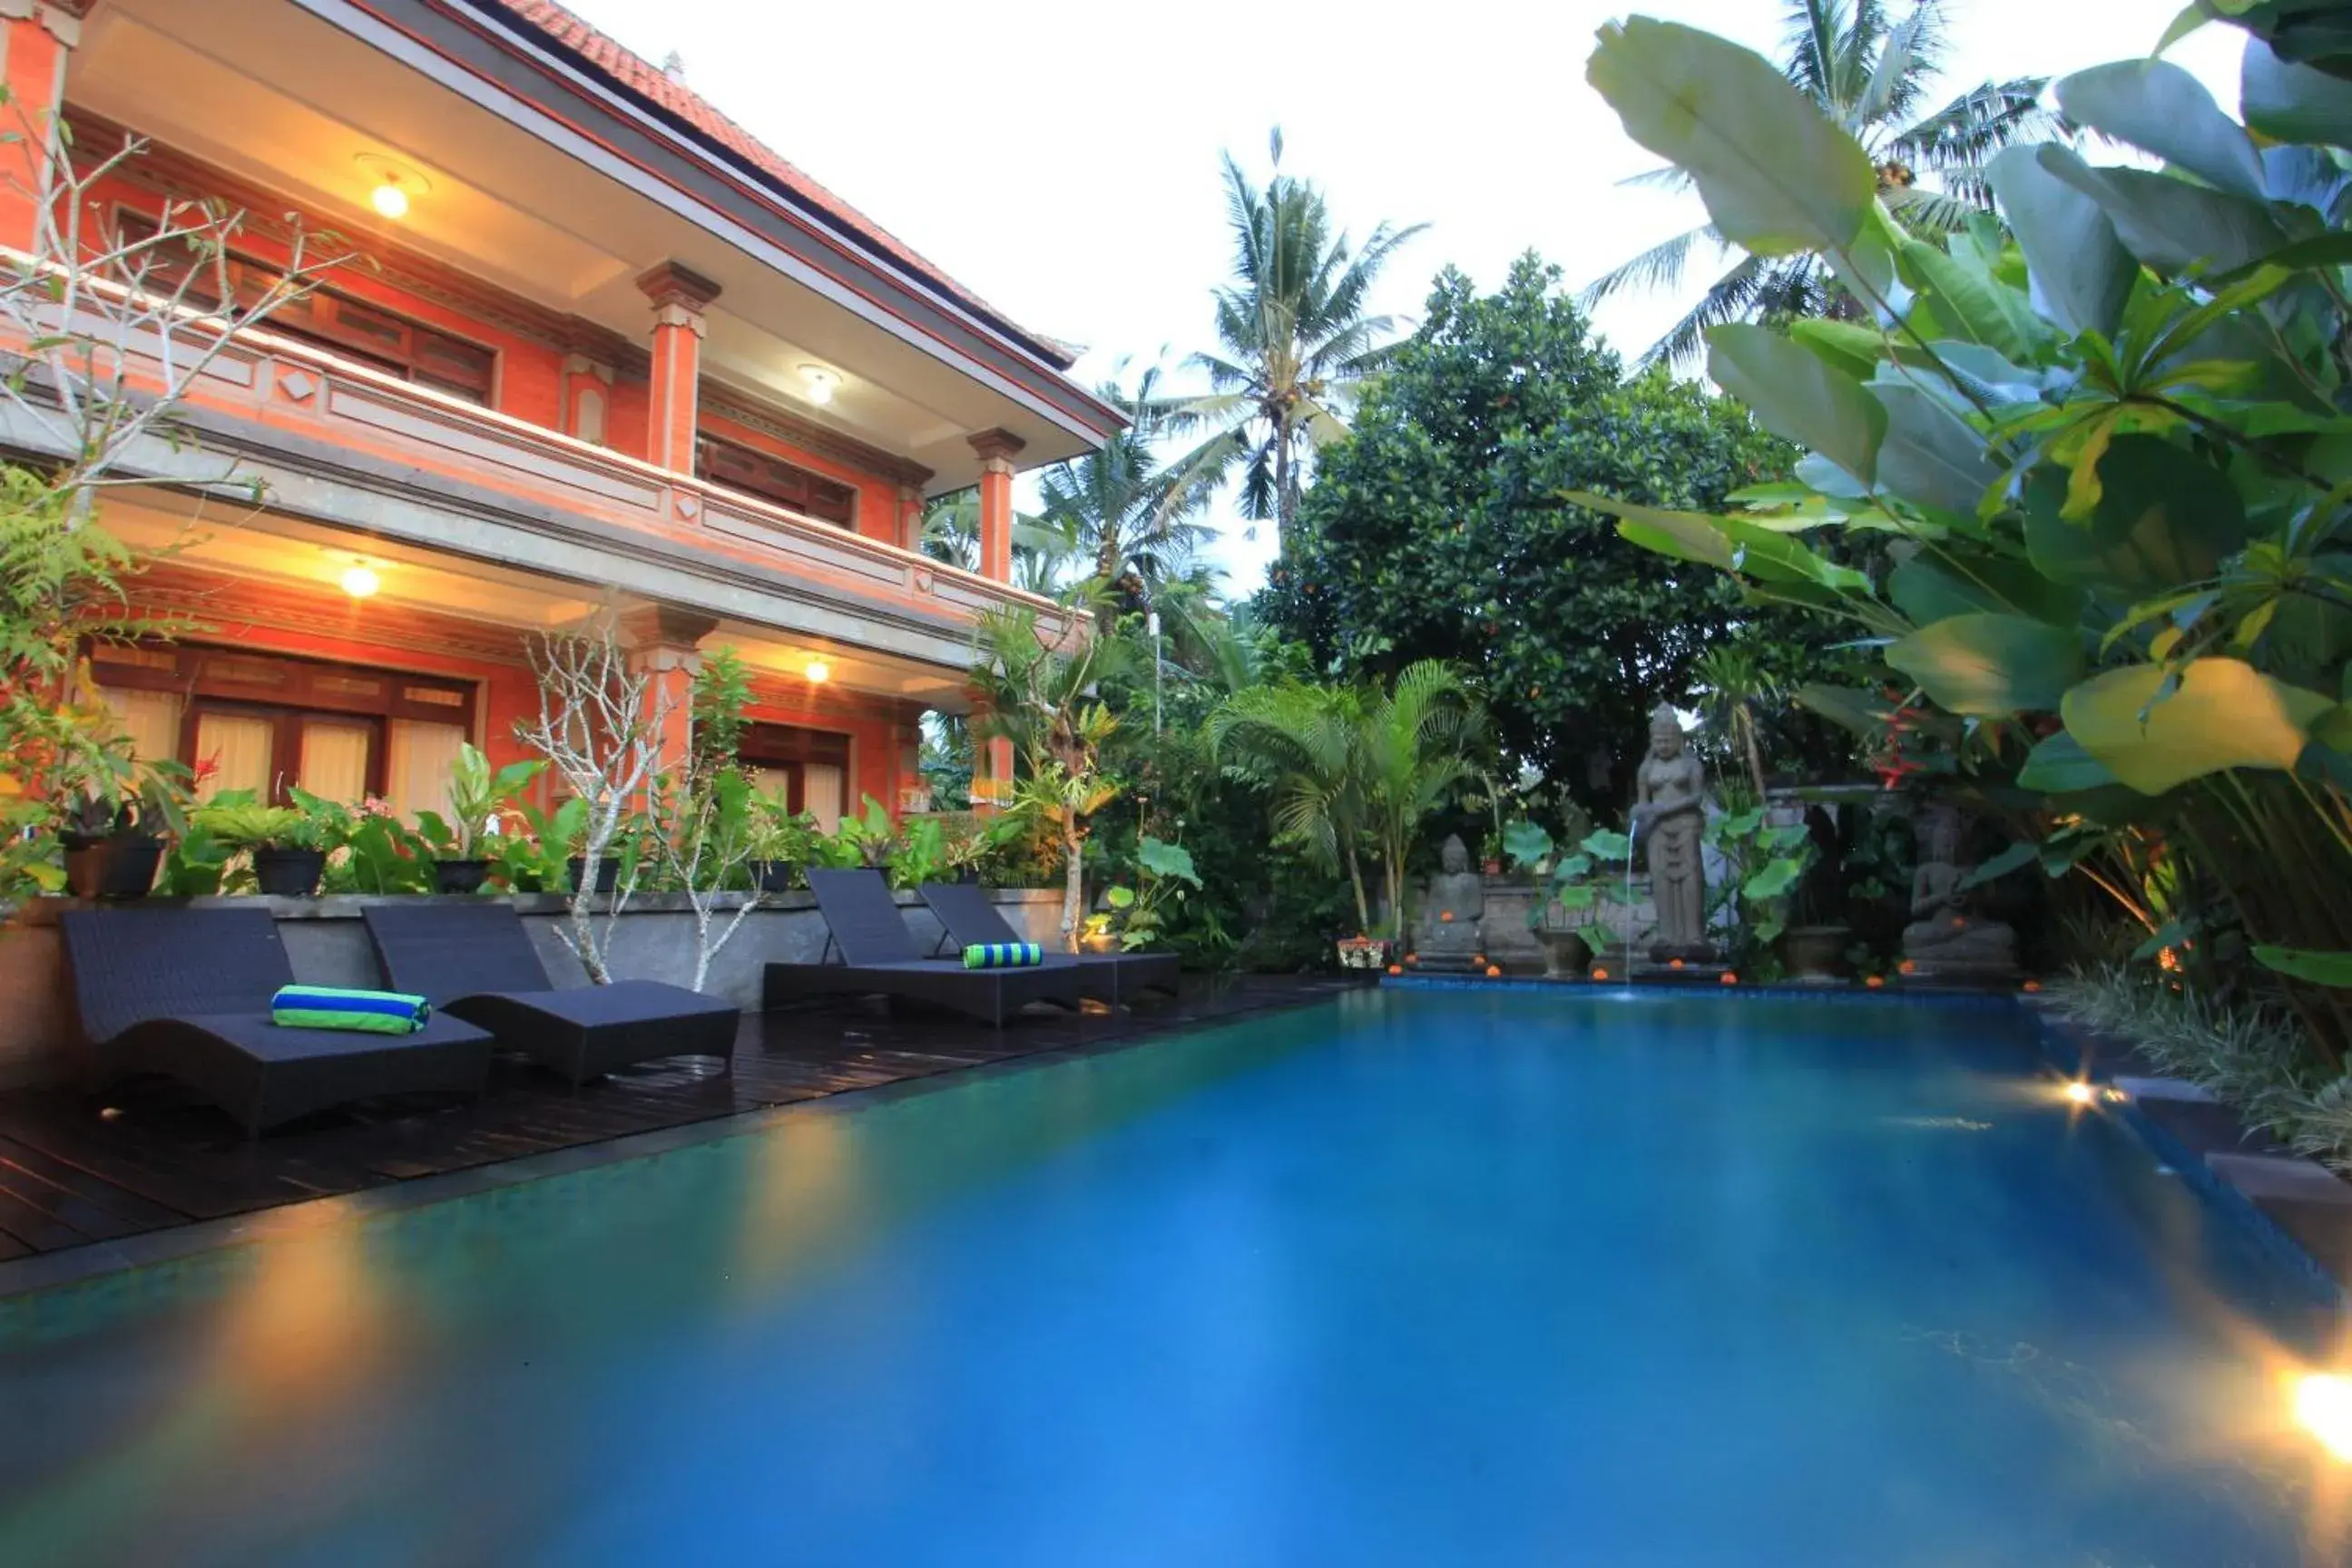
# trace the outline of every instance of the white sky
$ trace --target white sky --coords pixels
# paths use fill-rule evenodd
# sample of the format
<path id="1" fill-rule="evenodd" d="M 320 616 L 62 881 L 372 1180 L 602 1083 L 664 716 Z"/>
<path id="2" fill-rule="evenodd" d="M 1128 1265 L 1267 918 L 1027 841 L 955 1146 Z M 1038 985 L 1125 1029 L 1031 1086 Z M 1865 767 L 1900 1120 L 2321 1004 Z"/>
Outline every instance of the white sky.
<path id="1" fill-rule="evenodd" d="M 1437 269 L 1450 261 L 1489 288 L 1529 246 L 1562 267 L 1572 288 L 1704 216 L 1694 199 L 1617 188 L 1617 181 L 1654 164 L 1582 79 L 1595 30 L 1629 8 L 1619 0 L 1446 0 L 1440 5 L 1288 0 L 1223 0 L 1172 10 L 1108 0 L 905 0 L 837 6 L 740 0 L 565 0 L 585 18 L 651 60 L 679 52 L 693 87 L 773 148 L 1019 322 L 1091 350 L 1075 374 L 1092 384 L 1125 355 L 1141 363 L 1209 345 L 1209 292 L 1229 268 L 1218 158 L 1228 148 L 1262 179 L 1269 126 L 1283 128 L 1286 169 L 1322 184 L 1338 221 L 1360 235 L 1381 220 L 1432 226 L 1391 265 L 1377 308 L 1412 316 Z M 2050 75 L 2147 51 L 2181 7 L 2181 0 L 1948 0 L 1956 42 L 1944 98 L 1990 77 Z M 1781 0 L 1644 0 L 1643 12 L 1702 26 L 1772 54 L 1781 36 Z M 2241 34 L 2211 26 L 2172 51 L 2234 110 Z M 1601 328 L 1631 358 L 1692 302 L 1652 296 L 1610 304 Z M 1218 557 L 1236 594 L 1256 587 L 1274 547 L 1270 527 L 1252 542 L 1225 509 Z"/>

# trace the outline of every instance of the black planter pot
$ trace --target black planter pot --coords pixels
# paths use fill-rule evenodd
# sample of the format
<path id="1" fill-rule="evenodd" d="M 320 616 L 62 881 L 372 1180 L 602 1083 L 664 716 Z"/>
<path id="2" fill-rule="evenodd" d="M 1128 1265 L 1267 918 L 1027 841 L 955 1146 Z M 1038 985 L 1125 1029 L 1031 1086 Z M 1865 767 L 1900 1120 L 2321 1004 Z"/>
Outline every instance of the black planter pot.
<path id="1" fill-rule="evenodd" d="M 610 855 L 598 858 L 594 891 L 600 895 L 611 894 L 616 889 L 619 862 Z M 586 875 L 586 859 L 583 857 L 573 857 L 568 860 L 568 888 L 576 892 Z"/>
<path id="2" fill-rule="evenodd" d="M 439 892 L 446 894 L 470 894 L 478 891 L 488 876 L 491 863 L 486 859 L 462 859 L 436 861 L 436 888 Z"/>
<path id="3" fill-rule="evenodd" d="M 763 894 L 781 893 L 790 889 L 795 868 L 794 864 L 787 860 L 748 860 L 745 865 L 755 890 Z"/>
<path id="4" fill-rule="evenodd" d="M 967 868 L 960 872 L 957 878 L 957 884 L 966 886 L 979 886 L 982 882 L 982 877 L 977 869 Z"/>
<path id="5" fill-rule="evenodd" d="M 75 897 L 89 899 L 133 899 L 145 897 L 153 886 L 164 847 L 159 838 L 133 833 L 96 837 L 73 834 L 60 835 L 68 891 Z"/>
<path id="6" fill-rule="evenodd" d="M 304 898 L 316 895 L 323 872 L 326 856 L 322 850 L 280 847 L 257 847 L 253 853 L 253 867 L 259 893 L 269 896 Z"/>

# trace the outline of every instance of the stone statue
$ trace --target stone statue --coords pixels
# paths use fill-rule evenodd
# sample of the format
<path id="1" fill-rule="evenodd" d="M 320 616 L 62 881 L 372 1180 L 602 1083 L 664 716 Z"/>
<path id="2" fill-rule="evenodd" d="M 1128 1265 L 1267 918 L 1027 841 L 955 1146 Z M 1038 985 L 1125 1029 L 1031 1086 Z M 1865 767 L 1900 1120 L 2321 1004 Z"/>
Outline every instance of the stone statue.
<path id="1" fill-rule="evenodd" d="M 1912 923 L 1904 931 L 1903 946 L 1906 971 L 1922 978 L 2004 980 L 2015 977 L 2014 934 L 2006 924 L 1970 914 L 1961 883 L 1967 875 L 1961 850 L 1961 816 L 1955 806 L 1939 804 L 1926 808 L 1915 826 L 1920 854 L 1912 886 Z"/>
<path id="2" fill-rule="evenodd" d="M 1705 775 L 1701 763 L 1688 749 L 1678 716 L 1664 702 L 1651 715 L 1649 753 L 1636 773 L 1637 795 L 1632 820 L 1635 837 L 1647 837 L 1647 864 L 1657 918 L 1652 959 L 1663 963 L 1676 959 L 1707 962 L 1715 956 L 1706 931 L 1706 891 L 1703 863 Z"/>
<path id="3" fill-rule="evenodd" d="M 1471 866 L 1466 847 L 1459 836 L 1449 836 L 1441 848 L 1441 872 L 1429 879 L 1422 930 L 1415 943 L 1419 968 L 1425 972 L 1467 972 L 1476 968 L 1484 952 L 1482 922 L 1485 906 L 1484 879 Z"/>

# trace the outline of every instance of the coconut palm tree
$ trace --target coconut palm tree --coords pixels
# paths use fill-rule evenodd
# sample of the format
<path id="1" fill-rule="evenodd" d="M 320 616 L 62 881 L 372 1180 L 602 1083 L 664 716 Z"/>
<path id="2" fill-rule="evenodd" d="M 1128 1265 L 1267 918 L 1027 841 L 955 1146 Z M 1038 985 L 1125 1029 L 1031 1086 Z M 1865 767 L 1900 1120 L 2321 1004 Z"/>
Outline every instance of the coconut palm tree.
<path id="1" fill-rule="evenodd" d="M 2014 142 L 2050 139 L 2066 127 L 2041 100 L 2048 78 L 2028 77 L 1980 83 L 1928 113 L 1922 110 L 1948 53 L 1947 0 L 1917 0 L 1898 22 L 1889 0 L 1791 0 L 1781 66 L 1788 78 L 1868 150 L 1877 167 L 1879 195 L 1914 234 L 1935 236 L 1958 228 L 1973 213 L 1993 210 L 1985 166 L 1993 154 Z M 1815 254 L 1766 258 L 1746 254 L 1713 283 L 1701 301 L 1644 353 L 1643 363 L 1692 363 L 1704 353 L 1706 329 L 1733 320 L 1838 314 L 1850 308 Z M 1625 289 L 1671 289 L 1679 286 L 1694 252 L 1706 243 L 1721 257 L 1729 250 L 1711 225 L 1695 228 L 1649 249 L 1596 280 L 1579 298 L 1588 309 Z M 1683 171 L 1664 168 L 1628 182 L 1676 190 L 1692 188 Z"/>
<path id="2" fill-rule="evenodd" d="M 1393 318 L 1364 314 L 1370 289 L 1397 249 L 1426 226 L 1393 228 L 1382 222 L 1358 247 L 1344 231 L 1334 233 L 1325 196 L 1317 185 L 1281 173 L 1282 140 L 1278 128 L 1270 138 L 1274 173 L 1261 190 L 1228 153 L 1224 161 L 1228 217 L 1236 247 L 1233 281 L 1214 292 L 1218 351 L 1194 354 L 1188 363 L 1207 375 L 1212 390 L 1171 414 L 1171 430 L 1201 429 L 1212 433 L 1178 468 L 1188 475 L 1224 476 L 1242 466 L 1241 510 L 1252 521 L 1273 520 L 1286 537 L 1303 489 L 1308 450 L 1341 434 L 1360 386 L 1392 352 Z"/>
<path id="3" fill-rule="evenodd" d="M 1073 544 L 1073 552 L 1090 563 L 1096 581 L 1130 606 L 1150 602 L 1158 584 L 1183 578 L 1192 564 L 1192 556 L 1213 534 L 1197 518 L 1215 488 L 1216 475 L 1202 464 L 1167 466 L 1158 456 L 1172 424 L 1181 418 L 1177 406 L 1160 389 L 1162 371 L 1156 364 L 1141 373 L 1131 393 L 1115 378 L 1098 389 L 1099 395 L 1127 415 L 1129 426 L 1096 452 L 1047 468 L 1040 479 L 1041 524 L 1059 528 Z"/>
<path id="4" fill-rule="evenodd" d="M 1016 512 L 1012 533 L 1012 581 L 1015 586 L 1049 597 L 1057 595 L 1068 581 L 1083 543 L 1067 521 Z M 926 506 L 918 547 L 922 553 L 971 572 L 980 571 L 978 489 L 967 489 L 930 500 Z"/>

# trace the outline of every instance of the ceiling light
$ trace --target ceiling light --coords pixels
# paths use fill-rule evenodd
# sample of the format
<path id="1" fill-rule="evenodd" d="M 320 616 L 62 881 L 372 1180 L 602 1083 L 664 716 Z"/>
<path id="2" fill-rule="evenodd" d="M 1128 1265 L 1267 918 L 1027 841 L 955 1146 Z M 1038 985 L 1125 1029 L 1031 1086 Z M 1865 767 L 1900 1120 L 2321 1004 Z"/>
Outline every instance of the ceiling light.
<path id="1" fill-rule="evenodd" d="M 430 183 L 408 168 L 375 154 L 362 153 L 356 160 L 363 176 L 370 183 L 369 205 L 383 217 L 396 221 L 408 215 L 414 199 L 430 191 Z"/>
<path id="2" fill-rule="evenodd" d="M 810 403 L 820 405 L 829 404 L 841 379 L 834 373 L 815 364 L 804 364 L 800 367 L 800 373 L 806 385 L 806 397 Z"/>
<path id="3" fill-rule="evenodd" d="M 822 658 L 812 658 L 805 667 L 806 679 L 813 684 L 822 684 L 829 680 L 832 673 L 829 664 Z"/>
<path id="4" fill-rule="evenodd" d="M 342 573 L 340 581 L 342 590 L 352 598 L 365 598 L 374 595 L 381 587 L 381 578 L 376 572 L 365 565 L 354 563 Z"/>

